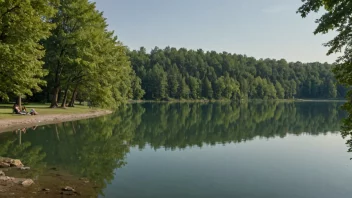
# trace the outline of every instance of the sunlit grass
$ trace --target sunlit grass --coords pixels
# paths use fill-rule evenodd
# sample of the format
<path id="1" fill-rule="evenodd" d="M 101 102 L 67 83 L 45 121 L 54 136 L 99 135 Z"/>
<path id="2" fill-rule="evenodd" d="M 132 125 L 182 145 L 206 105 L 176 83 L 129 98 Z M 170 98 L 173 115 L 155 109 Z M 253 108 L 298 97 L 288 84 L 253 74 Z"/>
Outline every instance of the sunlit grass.
<path id="1" fill-rule="evenodd" d="M 74 106 L 76 107 L 58 108 L 49 108 L 49 104 L 44 104 L 32 103 L 30 104 L 26 104 L 25 106 L 28 112 L 29 110 L 33 108 L 34 109 L 41 115 L 63 114 L 76 114 L 89 112 L 94 110 L 98 110 L 96 108 L 92 109 L 87 106 L 79 105 Z M 0 104 L 0 119 L 12 118 L 16 118 L 20 119 L 26 117 L 26 116 L 17 115 L 12 113 L 12 108 L 13 104 Z"/>

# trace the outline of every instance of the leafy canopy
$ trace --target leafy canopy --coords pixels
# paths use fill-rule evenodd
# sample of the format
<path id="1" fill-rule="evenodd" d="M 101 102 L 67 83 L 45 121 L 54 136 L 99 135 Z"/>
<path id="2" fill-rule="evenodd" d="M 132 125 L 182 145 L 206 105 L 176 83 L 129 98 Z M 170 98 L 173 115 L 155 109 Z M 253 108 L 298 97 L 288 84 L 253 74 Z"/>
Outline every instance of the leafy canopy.
<path id="1" fill-rule="evenodd" d="M 352 0 L 303 0 L 303 5 L 299 8 L 297 12 L 301 14 L 302 17 L 306 17 L 310 12 L 318 12 L 320 8 L 324 8 L 326 12 L 317 20 L 318 26 L 314 32 L 316 34 L 320 33 L 325 34 L 331 31 L 337 32 L 337 36 L 336 36 L 330 41 L 325 44 L 329 49 L 327 55 L 338 52 L 344 52 L 337 60 L 337 64 L 333 71 L 334 71 L 336 77 L 339 82 L 350 87 L 352 84 L 352 16 Z M 345 121 L 344 127 L 342 128 L 346 135 L 352 128 L 352 118 L 351 114 L 352 110 L 352 99 L 343 107 L 350 112 L 348 117 Z M 352 93 L 351 90 L 348 94 L 349 97 L 351 97 Z"/>
<path id="2" fill-rule="evenodd" d="M 54 15 L 56 11 L 54 7 L 56 0 L 38 0 L 34 1 L 24 0 L 0 0 L 0 81 L 0 98 L 7 100 L 9 99 L 9 94 L 14 94 L 18 96 L 26 94 L 31 95 L 33 91 L 41 91 L 40 85 L 45 85 L 45 81 L 41 78 L 46 75 L 47 71 L 42 69 L 43 62 L 42 59 L 45 53 L 45 51 L 39 41 L 46 38 L 50 35 L 50 31 L 55 25 L 49 22 L 49 18 Z"/>

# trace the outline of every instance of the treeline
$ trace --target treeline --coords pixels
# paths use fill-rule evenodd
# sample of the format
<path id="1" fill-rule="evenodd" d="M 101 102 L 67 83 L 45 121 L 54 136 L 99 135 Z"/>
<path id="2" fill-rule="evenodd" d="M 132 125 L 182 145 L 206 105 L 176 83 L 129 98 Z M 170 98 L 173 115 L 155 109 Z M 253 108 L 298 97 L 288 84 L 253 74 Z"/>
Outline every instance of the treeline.
<path id="1" fill-rule="evenodd" d="M 142 82 L 142 87 L 145 92 L 144 99 L 163 100 L 171 98 L 182 99 L 276 99 L 307 98 L 343 98 L 346 93 L 346 89 L 340 85 L 336 85 L 336 82 L 331 71 L 332 65 L 325 63 L 312 63 L 288 62 L 285 60 L 261 59 L 228 53 L 227 52 L 219 53 L 212 51 L 205 52 L 201 49 L 197 50 L 188 50 L 184 48 L 179 49 L 168 47 L 164 49 L 155 48 L 149 53 L 143 47 L 138 50 L 129 51 L 129 54 L 132 66 L 135 72 Z M 141 95 L 135 94 L 133 98 L 138 99 Z"/>
<path id="2" fill-rule="evenodd" d="M 11 0 L 2 0 L 0 6 L 0 100 L 7 101 L 17 97 L 20 104 L 22 98 L 29 97 L 30 100 L 36 101 L 51 102 L 51 107 L 58 107 L 60 102 L 62 107 L 67 105 L 73 106 L 75 100 L 80 98 L 91 103 L 91 105 L 107 107 L 115 107 L 132 96 L 132 86 L 137 90 L 139 85 L 126 54 L 127 48 L 120 42 L 112 31 L 107 30 L 108 25 L 102 13 L 97 10 L 94 3 L 88 0 L 39 0 L 33 1 Z"/>
<path id="3" fill-rule="evenodd" d="M 259 59 L 236 54 L 188 50 L 183 48 L 179 49 L 168 47 L 164 49 L 154 48 L 149 54 L 145 48 L 131 51 L 119 41 L 113 32 L 108 30 L 108 25 L 102 13 L 96 9 L 95 3 L 88 0 L 39 0 L 35 1 L 3 0 L 0 5 L 0 102 L 14 101 L 15 97 L 20 105 L 22 98 L 37 102 L 50 102 L 52 107 L 74 106 L 75 101 L 87 101 L 91 106 L 116 107 L 129 99 L 167 100 L 173 99 L 289 99 L 294 97 L 303 98 L 341 98 L 345 96 L 346 89 L 336 83 L 331 71 L 332 66 L 326 63 L 289 63 L 285 60 Z"/>

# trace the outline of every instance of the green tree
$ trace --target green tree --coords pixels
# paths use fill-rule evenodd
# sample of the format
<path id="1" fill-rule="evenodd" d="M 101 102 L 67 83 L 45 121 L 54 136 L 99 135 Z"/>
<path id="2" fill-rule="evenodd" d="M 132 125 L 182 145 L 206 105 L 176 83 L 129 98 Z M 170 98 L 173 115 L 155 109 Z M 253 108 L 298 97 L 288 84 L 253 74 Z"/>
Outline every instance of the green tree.
<path id="1" fill-rule="evenodd" d="M 39 41 L 46 38 L 50 35 L 50 31 L 55 25 L 50 23 L 50 19 L 56 12 L 55 6 L 57 2 L 56 0 L 42 0 L 32 1 L 10 0 L 2 0 L 0 3 L 0 77 L 1 81 L 0 86 L 0 97 L 8 101 L 10 93 L 20 97 L 26 94 L 30 95 L 41 90 L 41 86 L 46 84 L 42 77 L 46 75 L 47 71 L 42 69 L 43 63 L 42 59 L 45 55 L 45 51 Z"/>
<path id="2" fill-rule="evenodd" d="M 316 21 L 318 25 L 313 34 L 325 34 L 331 31 L 338 33 L 334 38 L 326 43 L 325 46 L 329 48 L 327 55 L 335 53 L 340 52 L 344 50 L 343 54 L 337 59 L 335 68 L 333 70 L 338 82 L 349 87 L 352 85 L 352 81 L 350 75 L 352 68 L 352 36 L 351 38 L 352 30 L 352 19 L 351 21 L 352 14 L 351 9 L 352 5 L 352 1 L 348 0 L 305 0 L 303 5 L 299 8 L 297 12 L 300 13 L 303 18 L 307 16 L 310 12 L 317 12 L 321 8 L 325 9 L 326 12 Z M 343 135 L 345 136 L 349 135 L 352 128 L 352 93 L 350 90 L 347 97 L 351 97 L 348 102 L 343 107 L 349 112 L 349 116 L 344 122 L 344 126 L 342 127 Z"/>
<path id="3" fill-rule="evenodd" d="M 189 85 L 191 97 L 194 99 L 198 99 L 200 97 L 201 87 L 201 86 L 197 78 L 191 76 L 188 80 L 189 80 Z"/>
<path id="4" fill-rule="evenodd" d="M 184 99 L 188 99 L 190 94 L 190 89 L 186 82 L 185 78 L 182 78 L 178 81 L 180 81 L 180 85 L 178 91 L 178 97 L 179 99 L 183 98 Z"/>
<path id="5" fill-rule="evenodd" d="M 209 81 L 207 77 L 206 77 L 203 82 L 202 84 L 203 86 L 202 91 L 202 95 L 207 98 L 210 99 L 214 98 L 213 97 L 213 91 L 211 82 Z"/>
<path id="6" fill-rule="evenodd" d="M 327 84 L 327 88 L 328 98 L 336 98 L 337 94 L 337 90 L 335 85 L 334 84 L 330 79 Z"/>
<path id="7" fill-rule="evenodd" d="M 49 71 L 48 80 L 52 93 L 51 107 L 58 107 L 58 95 L 64 90 L 64 94 L 61 107 L 65 106 L 69 92 L 72 92 L 75 97 L 77 90 L 89 94 L 87 99 L 92 105 L 106 107 L 115 107 L 126 100 L 131 92 L 131 68 L 126 55 L 127 50 L 112 32 L 106 31 L 107 25 L 106 21 L 101 12 L 96 10 L 95 5 L 87 0 L 61 0 L 59 5 L 57 14 L 51 19 L 52 23 L 57 24 L 56 28 L 52 31 L 52 35 L 44 42 L 47 52 L 45 58 L 45 66 Z M 73 96 L 70 102 L 75 101 Z"/>
<path id="8" fill-rule="evenodd" d="M 237 94 L 238 96 L 240 92 L 239 89 L 239 83 L 237 81 L 230 77 L 228 73 L 226 73 L 224 78 L 225 88 L 223 93 L 223 97 L 225 97 L 227 99 L 232 99 L 236 98 Z"/>
<path id="9" fill-rule="evenodd" d="M 215 82 L 214 91 L 214 95 L 215 99 L 221 99 L 223 95 L 225 88 L 226 88 L 225 79 L 222 75 L 221 77 L 216 80 Z"/>
<path id="10" fill-rule="evenodd" d="M 146 92 L 145 99 L 152 99 L 151 94 L 150 87 L 146 78 L 146 71 L 150 70 L 155 64 L 159 64 L 167 74 L 168 86 L 168 96 L 174 98 L 189 98 L 193 99 L 204 98 L 211 98 L 210 95 L 216 99 L 224 98 L 237 100 L 240 99 L 267 99 L 300 97 L 305 98 L 328 98 L 328 81 L 336 83 L 331 71 L 332 65 L 325 63 L 314 63 L 288 62 L 285 60 L 262 59 L 256 60 L 255 58 L 223 52 L 219 53 L 214 51 L 206 52 L 200 49 L 196 51 L 183 48 L 179 49 L 168 47 L 164 49 L 156 48 L 149 53 L 143 47 L 138 51 L 129 52 L 132 66 L 138 75 L 142 80 L 142 87 Z M 345 94 L 347 88 L 337 85 L 339 87 L 338 96 L 340 97 Z M 181 79 L 187 79 L 184 84 Z M 188 92 L 187 86 L 190 90 L 190 96 Z M 179 91 L 185 91 L 182 95 Z M 178 90 L 175 95 L 176 88 Z M 212 88 L 212 95 L 210 87 Z"/>
<path id="11" fill-rule="evenodd" d="M 276 92 L 277 96 L 279 99 L 283 99 L 285 96 L 285 91 L 281 84 L 279 83 L 281 82 L 276 82 L 275 85 Z"/>
<path id="12" fill-rule="evenodd" d="M 146 98 L 150 99 L 161 100 L 167 98 L 167 74 L 159 64 L 157 64 L 153 66 L 153 68 L 148 71 L 147 76 L 146 87 L 147 85 L 147 93 L 150 95 Z"/>
<path id="13" fill-rule="evenodd" d="M 142 98 L 144 96 L 145 92 L 142 88 L 141 85 L 141 79 L 133 72 L 131 77 L 132 81 L 131 84 L 132 82 L 131 86 L 132 96 L 133 99 L 138 100 Z"/>
<path id="14" fill-rule="evenodd" d="M 180 75 L 177 67 L 176 64 L 173 64 L 169 69 L 167 73 L 168 73 L 168 86 L 169 94 L 168 94 L 171 98 L 175 98 L 177 94 L 177 91 L 179 88 L 178 76 Z"/>

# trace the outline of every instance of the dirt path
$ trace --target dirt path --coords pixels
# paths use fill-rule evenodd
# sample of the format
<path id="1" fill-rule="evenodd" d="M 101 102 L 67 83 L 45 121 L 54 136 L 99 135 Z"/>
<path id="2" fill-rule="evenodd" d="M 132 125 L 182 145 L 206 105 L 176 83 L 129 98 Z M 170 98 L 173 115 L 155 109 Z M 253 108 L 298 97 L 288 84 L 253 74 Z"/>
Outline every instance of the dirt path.
<path id="1" fill-rule="evenodd" d="M 19 115 L 17 115 L 22 117 L 18 118 L 10 118 L 0 119 L 0 133 L 26 127 L 30 127 L 35 126 L 58 123 L 63 122 L 77 120 L 85 119 L 90 118 L 97 117 L 109 114 L 113 113 L 111 112 L 113 111 L 105 110 L 97 110 L 89 112 L 78 114 L 65 114 L 39 115 L 33 116 L 27 115 L 23 116 Z"/>

